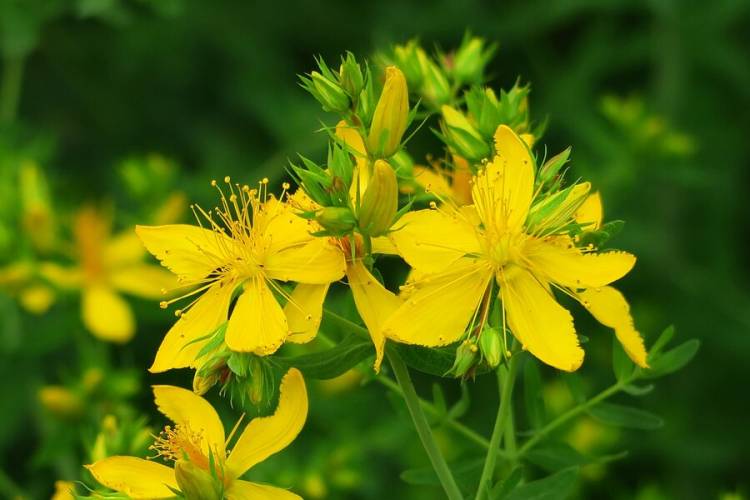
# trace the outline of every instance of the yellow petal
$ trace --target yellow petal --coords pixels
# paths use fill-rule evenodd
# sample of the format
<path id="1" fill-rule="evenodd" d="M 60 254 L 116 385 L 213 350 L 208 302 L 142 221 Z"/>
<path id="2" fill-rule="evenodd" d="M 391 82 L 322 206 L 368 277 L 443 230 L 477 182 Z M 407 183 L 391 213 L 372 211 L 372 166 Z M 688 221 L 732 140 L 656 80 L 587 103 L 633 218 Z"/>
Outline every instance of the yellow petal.
<path id="1" fill-rule="evenodd" d="M 305 219 L 300 216 L 298 210 L 305 208 L 299 205 L 301 196 L 296 194 L 294 202 L 300 208 L 296 208 L 289 204 L 271 196 L 267 198 L 260 211 L 254 216 L 253 227 L 254 234 L 257 234 L 256 240 L 265 243 L 258 251 L 259 255 L 265 256 L 272 255 L 290 248 L 300 247 L 316 239 L 311 233 L 319 230 L 320 226 L 314 221 Z"/>
<path id="2" fill-rule="evenodd" d="M 552 232 L 569 224 L 571 219 L 575 219 L 577 212 L 588 197 L 590 186 L 590 182 L 585 182 L 576 184 L 566 191 L 559 192 L 534 205 L 532 209 L 528 224 L 534 221 L 533 227 L 527 227 L 527 232 L 537 232 L 537 228 L 539 229 L 538 233 Z M 541 218 L 537 215 L 542 213 L 554 202 L 558 205 Z"/>
<path id="3" fill-rule="evenodd" d="M 341 279 L 345 272 L 345 260 L 340 250 L 336 247 L 326 238 L 315 238 L 304 245 L 293 247 L 268 255 L 265 261 L 264 270 L 269 278 L 284 281 L 293 281 L 310 284 L 327 284 Z"/>
<path id="4" fill-rule="evenodd" d="M 418 165 L 414 166 L 413 173 L 415 182 L 428 192 L 434 194 L 443 199 L 453 199 L 453 192 L 447 179 L 439 172 L 432 168 Z"/>
<path id="5" fill-rule="evenodd" d="M 368 330 L 376 350 L 376 356 L 374 364 L 375 371 L 379 372 L 383 357 L 386 339 L 383 333 L 383 326 L 385 322 L 398 308 L 401 304 L 401 300 L 394 294 L 385 288 L 367 269 L 360 259 L 348 266 L 347 275 L 350 288 L 352 292 L 356 307 Z"/>
<path id="6" fill-rule="evenodd" d="M 387 255 L 398 255 L 398 250 L 391 240 L 391 239 L 386 236 L 376 237 L 371 239 L 372 245 L 372 253 L 376 254 Z"/>
<path id="7" fill-rule="evenodd" d="M 528 244 L 525 255 L 535 273 L 545 276 L 547 280 L 571 289 L 590 288 L 598 288 L 609 284 L 619 279 L 628 273 L 633 267 L 636 260 L 635 256 L 626 252 L 614 251 L 599 253 L 585 253 L 562 240 L 553 242 L 537 240 Z"/>
<path id="8" fill-rule="evenodd" d="M 579 368 L 583 361 L 584 353 L 579 344 L 575 331 L 572 317 L 568 311 L 558 304 L 548 288 L 527 271 L 519 268 L 514 268 L 512 278 L 505 280 L 500 277 L 502 302 L 506 313 L 507 324 L 524 348 L 546 364 L 565 371 L 573 371 Z"/>
<path id="9" fill-rule="evenodd" d="M 642 337 L 635 328 L 629 305 L 623 295 L 613 287 L 605 287 L 596 289 L 587 289 L 577 294 L 581 302 L 600 323 L 615 330 L 615 335 L 630 358 L 640 367 L 647 368 L 647 354 Z"/>
<path id="10" fill-rule="evenodd" d="M 236 477 L 240 476 L 255 465 L 288 446 L 297 436 L 302 429 L 307 418 L 308 406 L 308 399 L 303 376 L 299 370 L 292 367 L 283 378 L 281 383 L 278 407 L 272 416 L 253 419 L 246 427 L 238 439 L 227 460 L 226 464 L 228 468 Z"/>
<path id="11" fill-rule="evenodd" d="M 349 152 L 354 156 L 356 164 L 353 173 L 353 181 L 349 190 L 349 195 L 353 206 L 358 206 L 358 200 L 357 195 L 361 199 L 365 192 L 369 183 L 370 173 L 366 151 L 363 139 L 358 130 L 343 120 L 336 125 L 336 136 L 343 141 L 348 148 Z M 356 190 L 359 189 L 359 194 Z"/>
<path id="12" fill-rule="evenodd" d="M 258 500 L 303 500 L 300 496 L 287 490 L 273 486 L 250 482 L 242 480 L 235 480 L 225 493 L 227 500 L 245 500 L 249 499 Z"/>
<path id="13" fill-rule="evenodd" d="M 205 456 L 209 457 L 210 451 L 218 461 L 225 456 L 225 437 L 223 425 L 215 409 L 204 399 L 191 391 L 180 387 L 165 385 L 154 385 L 153 389 L 155 402 L 159 411 L 175 423 L 201 436 L 201 448 Z"/>
<path id="14" fill-rule="evenodd" d="M 135 457 L 121 456 L 111 456 L 86 467 L 98 482 L 107 487 L 125 494 L 134 499 L 150 499 L 173 498 L 174 494 L 169 488 L 178 489 L 173 469 L 161 464 Z"/>
<path id="15" fill-rule="evenodd" d="M 129 304 L 120 296 L 111 289 L 100 284 L 86 288 L 83 293 L 82 304 L 83 321 L 86 328 L 98 338 L 110 342 L 123 343 L 129 341 L 135 333 L 135 319 Z"/>
<path id="16" fill-rule="evenodd" d="M 534 191 L 534 161 L 525 143 L 508 126 L 502 125 L 496 130 L 495 139 L 497 154 L 481 173 L 475 179 L 472 196 L 480 216 L 487 226 L 495 225 L 502 230 L 518 231 L 524 223 L 530 207 Z"/>
<path id="17" fill-rule="evenodd" d="M 125 267 L 121 267 L 111 271 L 109 276 L 110 284 L 115 288 L 120 291 L 144 298 L 157 299 L 164 297 L 163 290 L 170 290 L 175 288 L 178 284 L 176 277 L 169 272 L 155 265 L 143 264 L 133 264 Z"/>
<path id="18" fill-rule="evenodd" d="M 603 216 L 603 210 L 601 197 L 598 191 L 590 194 L 576 212 L 574 216 L 576 222 L 583 225 L 585 224 L 589 225 L 588 230 L 596 230 L 601 227 Z"/>
<path id="19" fill-rule="evenodd" d="M 459 339 L 467 328 L 478 307 L 492 277 L 492 271 L 485 265 L 472 262 L 454 266 L 444 273 L 424 276 L 418 281 L 410 283 L 407 290 L 408 298 L 387 320 L 383 330 L 386 337 L 404 343 L 428 346 L 439 346 L 451 343 Z"/>
<path id="20" fill-rule="evenodd" d="M 59 480 L 55 482 L 55 491 L 50 500 L 76 500 L 73 494 L 75 491 L 75 483 L 68 481 L 61 481 Z"/>
<path id="21" fill-rule="evenodd" d="M 328 284 L 318 285 L 298 284 L 292 293 L 289 300 L 284 309 L 290 333 L 286 340 L 294 343 L 305 343 L 311 341 L 317 333 L 321 322 L 323 305 L 329 286 Z"/>
<path id="22" fill-rule="evenodd" d="M 145 254 L 143 245 L 133 229 L 129 230 L 114 236 L 107 241 L 104 246 L 104 262 L 110 267 L 136 263 L 142 260 Z"/>
<path id="23" fill-rule="evenodd" d="M 230 238 L 215 231 L 191 225 L 166 225 L 164 226 L 136 226 L 135 231 L 145 246 L 162 264 L 180 277 L 190 280 L 199 280 L 205 277 L 225 263 L 230 250 L 234 244 Z"/>
<path id="24" fill-rule="evenodd" d="M 83 273 L 81 269 L 76 267 L 66 267 L 50 262 L 45 262 L 40 264 L 39 269 L 40 274 L 54 285 L 61 288 L 68 289 L 74 289 L 82 286 L 83 280 Z"/>
<path id="25" fill-rule="evenodd" d="M 476 229 L 462 213 L 448 208 L 436 210 L 421 210 L 407 213 L 397 222 L 394 230 L 389 236 L 401 255 L 412 267 L 425 272 L 441 272 L 460 259 L 469 254 L 479 254 L 481 250 L 476 234 Z"/>
<path id="26" fill-rule="evenodd" d="M 233 283 L 223 284 L 219 282 L 210 287 L 187 312 L 181 315 L 179 319 L 166 334 L 158 350 L 154 361 L 149 371 L 153 373 L 163 372 L 172 369 L 187 367 L 195 368 L 198 364 L 196 358 L 199 352 L 209 339 L 195 342 L 195 340 L 206 336 L 227 320 L 228 311 L 234 285 Z"/>
<path id="27" fill-rule="evenodd" d="M 523 133 L 518 136 L 527 144 L 528 148 L 532 148 L 535 142 L 535 138 L 533 134 L 527 133 Z"/>
<path id="28" fill-rule="evenodd" d="M 246 282 L 244 291 L 239 297 L 231 314 L 225 335 L 225 342 L 232 351 L 241 352 L 252 352 L 258 355 L 266 355 L 274 353 L 282 344 L 289 333 L 289 329 L 284 312 L 269 287 L 264 280 L 258 278 Z"/>

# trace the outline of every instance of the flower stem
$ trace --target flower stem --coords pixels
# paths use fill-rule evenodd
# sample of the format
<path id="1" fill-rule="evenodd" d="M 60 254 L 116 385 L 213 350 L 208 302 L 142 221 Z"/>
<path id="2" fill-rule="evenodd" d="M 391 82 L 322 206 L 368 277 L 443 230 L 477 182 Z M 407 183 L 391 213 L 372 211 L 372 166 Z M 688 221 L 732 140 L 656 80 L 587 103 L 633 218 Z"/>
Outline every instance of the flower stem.
<path id="1" fill-rule="evenodd" d="M 11 123 L 15 120 L 17 112 L 23 78 L 24 60 L 22 56 L 6 56 L 3 60 L 3 68 L 2 79 L 0 82 L 0 124 L 7 124 Z"/>
<path id="2" fill-rule="evenodd" d="M 497 455 L 503 433 L 506 429 L 506 424 L 510 416 L 512 405 L 512 393 L 516 374 L 519 355 L 517 354 L 510 357 L 507 369 L 499 368 L 497 372 L 498 383 L 500 390 L 500 401 L 487 455 L 485 460 L 476 495 L 475 500 L 481 500 L 484 496 L 491 486 L 491 482 L 495 467 Z"/>
<path id="3" fill-rule="evenodd" d="M 403 396 L 419 437 L 445 492 L 450 500 L 462 500 L 463 497 L 447 464 L 436 443 L 429 424 L 422 410 L 419 399 L 405 364 L 394 350 L 389 350 L 387 355 L 397 381 L 403 392 Z"/>
<path id="4" fill-rule="evenodd" d="M 516 458 L 520 458 L 526 453 L 542 441 L 547 435 L 573 418 L 584 412 L 593 406 L 621 391 L 623 387 L 629 384 L 636 377 L 632 377 L 618 382 L 591 398 L 565 412 L 553 420 L 534 434 L 529 440 L 524 443 L 518 451 Z"/>

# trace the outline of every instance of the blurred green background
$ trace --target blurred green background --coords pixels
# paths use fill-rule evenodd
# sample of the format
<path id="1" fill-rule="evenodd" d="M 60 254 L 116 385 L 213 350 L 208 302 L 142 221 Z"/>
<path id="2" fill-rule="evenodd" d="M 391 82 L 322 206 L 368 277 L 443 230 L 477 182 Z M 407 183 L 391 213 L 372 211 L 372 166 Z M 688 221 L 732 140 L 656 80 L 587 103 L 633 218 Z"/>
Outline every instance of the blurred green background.
<path id="1" fill-rule="evenodd" d="M 748 491 L 750 454 L 747 383 L 750 352 L 750 271 L 746 241 L 750 241 L 746 190 L 750 182 L 750 2 L 729 0 L 710 2 L 663 0 L 640 1 L 600 0 L 501 2 L 478 1 L 406 2 L 243 2 L 81 0 L 77 2 L 0 0 L 0 26 L 7 71 L 14 56 L 26 52 L 17 118 L 1 129 L 0 154 L 29 157 L 47 168 L 60 207 L 76 207 L 85 200 L 110 201 L 129 212 L 121 226 L 138 221 L 145 209 L 129 201 L 117 170 L 123 160 L 157 152 L 182 167 L 168 189 L 181 189 L 194 201 L 212 200 L 208 180 L 228 174 L 250 183 L 264 176 L 280 180 L 286 161 L 298 152 L 322 160 L 326 140 L 317 131 L 323 117 L 316 102 L 298 86 L 296 75 L 313 70 L 315 54 L 334 62 L 345 49 L 362 56 L 416 36 L 428 47 L 455 48 L 466 29 L 501 45 L 489 71 L 494 83 L 508 88 L 518 78 L 532 85 L 530 104 L 535 119 L 550 118 L 544 141 L 551 153 L 573 145 L 573 173 L 589 179 L 603 194 L 606 218 L 628 221 L 614 245 L 638 254 L 637 268 L 622 283 L 648 345 L 667 324 L 675 323 L 678 339 L 700 338 L 703 348 L 687 369 L 661 381 L 642 406 L 665 417 L 668 425 L 656 432 L 622 431 L 617 449 L 630 449 L 629 457 L 587 474 L 579 495 L 588 498 L 717 498 L 725 492 Z M 338 392 L 316 386 L 309 422 L 299 442 L 259 470 L 274 476 L 281 469 L 295 471 L 300 493 L 345 498 L 437 498 L 438 489 L 420 490 L 397 479 L 404 469 L 428 464 L 400 404 L 391 405 L 382 386 L 368 383 L 363 389 Z M 36 391 L 42 385 L 77 376 L 71 339 L 85 337 L 74 305 L 67 315 L 53 321 L 24 313 L 2 295 L 0 345 L 0 458 L 2 495 L 22 490 L 33 498 L 49 496 L 53 479 L 77 477 L 79 463 L 40 445 L 57 433 L 37 404 Z M 137 340 L 123 348 L 93 348 L 92 358 L 105 354 L 114 366 L 136 367 L 141 384 L 190 381 L 188 374 L 153 376 L 144 372 L 169 320 L 151 301 L 135 300 L 140 325 Z M 579 329 L 591 338 L 582 374 L 594 389 L 611 382 L 609 332 L 581 318 Z M 488 434 L 496 406 L 493 386 L 484 379 L 470 386 L 472 401 L 466 420 Z M 162 424 L 145 389 L 135 399 L 157 428 Z M 428 394 L 431 379 L 418 378 L 419 389 Z M 459 385 L 450 381 L 443 384 L 453 397 Z M 65 438 L 75 443 L 85 439 L 71 433 Z M 469 445 L 453 444 L 457 454 Z M 444 440 L 460 440 L 446 431 Z"/>

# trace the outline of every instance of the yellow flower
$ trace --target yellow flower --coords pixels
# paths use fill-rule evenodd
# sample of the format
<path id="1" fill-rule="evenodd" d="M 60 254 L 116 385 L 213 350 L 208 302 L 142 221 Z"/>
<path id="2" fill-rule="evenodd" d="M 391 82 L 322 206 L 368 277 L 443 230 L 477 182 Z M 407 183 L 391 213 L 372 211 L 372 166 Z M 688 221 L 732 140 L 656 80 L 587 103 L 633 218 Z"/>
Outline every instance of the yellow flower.
<path id="1" fill-rule="evenodd" d="M 422 210 L 406 214 L 390 236 L 401 255 L 416 270 L 416 277 L 404 287 L 405 302 L 387 321 L 383 331 L 386 337 L 402 342 L 430 346 L 444 345 L 459 340 L 467 329 L 481 328 L 486 321 L 495 282 L 499 287 L 498 296 L 502 303 L 503 321 L 525 349 L 547 364 L 563 370 L 574 371 L 582 364 L 584 353 L 579 344 L 570 313 L 556 302 L 552 292 L 553 287 L 574 296 L 582 290 L 595 317 L 606 324 L 612 322 L 614 311 L 622 316 L 622 309 L 615 302 L 620 299 L 607 292 L 588 292 L 606 286 L 628 273 L 635 263 L 635 256 L 624 252 L 597 252 L 592 248 L 577 248 L 566 230 L 574 220 L 575 213 L 588 194 L 589 184 L 580 184 L 535 202 L 534 161 L 524 141 L 507 126 L 499 126 L 495 136 L 497 155 L 474 179 L 472 193 L 474 205 Z M 645 351 L 641 338 L 626 338 L 625 349 L 637 364 L 645 365 Z"/>
<path id="2" fill-rule="evenodd" d="M 187 225 L 139 226 L 135 229 L 147 249 L 178 277 L 181 286 L 191 290 L 181 297 L 161 303 L 162 308 L 180 298 L 201 295 L 176 313 L 180 318 L 165 336 L 150 370 L 154 373 L 176 368 L 197 366 L 196 356 L 208 340 L 204 338 L 228 319 L 224 340 L 231 351 L 268 355 L 274 353 L 286 340 L 311 339 L 317 332 L 322 312 L 322 305 L 328 285 L 344 276 L 345 263 L 340 251 L 325 238 L 313 237 L 311 233 L 318 229 L 314 222 L 300 218 L 288 204 L 267 194 L 267 179 L 263 180 L 257 190 L 245 186 L 233 185 L 227 176 L 229 197 L 221 191 L 221 206 L 207 212 L 198 207 L 193 207 L 206 221 L 207 227 Z M 291 294 L 282 288 L 278 281 L 299 283 Z M 229 316 L 229 307 L 236 290 L 242 290 Z M 287 299 L 284 308 L 277 299 L 277 294 Z"/>
<path id="3" fill-rule="evenodd" d="M 245 427 L 231 450 L 226 451 L 235 431 L 225 438 L 224 427 L 215 409 L 204 399 L 188 390 L 172 386 L 153 386 L 155 401 L 160 411 L 174 422 L 174 426 L 167 426 L 151 447 L 161 458 L 175 463 L 175 468 L 141 458 L 125 456 L 111 456 L 86 467 L 100 484 L 136 499 L 174 498 L 176 490 L 186 493 L 187 498 L 243 500 L 251 498 L 276 499 L 300 499 L 298 495 L 283 489 L 240 479 L 249 469 L 288 446 L 302 430 L 307 416 L 308 402 L 304 380 L 299 370 L 291 369 L 282 379 L 278 407 L 273 415 L 251 420 Z"/>
<path id="4" fill-rule="evenodd" d="M 142 262 L 146 254 L 134 233 L 130 230 L 111 236 L 108 221 L 97 211 L 89 207 L 81 210 L 77 215 L 74 222 L 75 253 L 79 265 L 68 267 L 49 262 L 40 265 L 40 273 L 60 288 L 82 289 L 82 320 L 87 329 L 102 340 L 121 343 L 129 341 L 135 333 L 135 320 L 131 307 L 119 292 L 125 293 L 144 298 L 156 298 L 162 296 L 162 290 L 175 286 L 175 279 L 157 266 Z"/>
<path id="5" fill-rule="evenodd" d="M 70 481 L 65 481 L 59 480 L 55 482 L 55 490 L 50 500 L 74 500 L 75 484 Z"/>

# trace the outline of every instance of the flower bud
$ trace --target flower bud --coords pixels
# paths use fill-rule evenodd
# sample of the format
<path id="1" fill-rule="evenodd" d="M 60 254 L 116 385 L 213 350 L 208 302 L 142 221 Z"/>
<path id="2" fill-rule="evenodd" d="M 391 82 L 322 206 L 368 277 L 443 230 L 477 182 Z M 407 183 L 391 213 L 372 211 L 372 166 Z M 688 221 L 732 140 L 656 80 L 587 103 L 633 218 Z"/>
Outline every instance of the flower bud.
<path id="1" fill-rule="evenodd" d="M 482 355 L 488 366 L 495 368 L 501 363 L 503 351 L 501 338 L 499 332 L 496 328 L 486 327 L 482 332 L 479 341 L 479 345 Z"/>
<path id="2" fill-rule="evenodd" d="M 463 377 L 475 366 L 478 355 L 478 346 L 467 339 L 458 346 L 456 353 L 456 357 L 453 366 L 450 371 L 455 377 Z"/>
<path id="3" fill-rule="evenodd" d="M 20 164 L 19 175 L 19 187 L 22 205 L 22 222 L 25 230 L 36 249 L 43 251 L 49 251 L 54 244 L 55 236 L 55 228 L 54 213 L 50 199 L 48 182 L 44 173 L 36 163 L 27 161 Z"/>
<path id="4" fill-rule="evenodd" d="M 539 171 L 539 179 L 542 184 L 549 182 L 555 178 L 563 166 L 567 163 L 572 149 L 569 146 L 568 148 L 546 161 Z"/>
<path id="5" fill-rule="evenodd" d="M 399 45 L 394 48 L 394 59 L 399 68 L 404 72 L 408 85 L 414 88 L 419 88 L 423 81 L 422 67 L 418 53 L 420 49 L 415 39 L 404 45 Z"/>
<path id="6" fill-rule="evenodd" d="M 197 395 L 202 396 L 206 393 L 217 383 L 219 378 L 217 372 L 210 372 L 206 375 L 201 375 L 200 371 L 196 371 L 193 380 L 193 392 Z"/>
<path id="7" fill-rule="evenodd" d="M 464 83 L 480 83 L 485 67 L 494 52 L 494 46 L 485 50 L 484 41 L 480 38 L 474 37 L 472 38 L 466 37 L 454 56 L 453 63 L 453 74 L 457 81 Z"/>
<path id="8" fill-rule="evenodd" d="M 350 106 L 350 100 L 344 89 L 337 83 L 332 81 L 315 70 L 310 75 L 313 87 L 310 90 L 316 98 L 323 106 L 324 110 L 334 112 L 344 112 L 348 110 Z"/>
<path id="9" fill-rule="evenodd" d="M 398 210 L 398 184 L 395 172 L 385 160 L 377 160 L 374 165 L 372 175 L 369 181 L 367 189 L 362 198 L 359 214 L 359 227 L 362 232 L 370 236 L 379 236 L 385 234 L 390 228 Z"/>
<path id="10" fill-rule="evenodd" d="M 180 459 L 175 462 L 174 473 L 177 484 L 181 492 L 187 500 L 222 500 L 222 486 L 217 478 L 213 476 L 210 472 L 199 467 L 188 460 L 184 459 Z"/>
<path id="11" fill-rule="evenodd" d="M 451 91 L 450 84 L 444 72 L 435 62 L 431 60 L 423 50 L 419 47 L 417 54 L 422 72 L 423 78 L 420 93 L 425 100 L 434 108 L 437 109 L 451 100 Z"/>
<path id="12" fill-rule="evenodd" d="M 41 388 L 38 394 L 42 406 L 56 416 L 63 418 L 71 418 L 76 417 L 83 412 L 83 403 L 80 397 L 68 389 L 62 386 L 50 385 Z"/>
<path id="13" fill-rule="evenodd" d="M 443 136 L 446 142 L 456 153 L 470 161 L 475 162 L 487 158 L 490 154 L 490 147 L 475 128 L 462 113 L 450 106 L 444 105 L 441 109 L 443 117 L 442 130 L 443 128 Z"/>
<path id="14" fill-rule="evenodd" d="M 357 221 L 349 208 L 343 207 L 325 207 L 317 212 L 315 220 L 326 230 L 333 235 L 340 236 L 350 233 L 352 229 L 356 226 Z"/>
<path id="15" fill-rule="evenodd" d="M 353 100 L 357 100 L 358 97 L 364 86 L 364 79 L 360 65 L 357 62 L 354 56 L 351 52 L 347 52 L 347 57 L 343 60 L 339 70 L 340 84 L 343 89 L 349 94 Z"/>
<path id="16" fill-rule="evenodd" d="M 375 157 L 386 158 L 391 156 L 399 150 L 402 137 L 408 125 L 409 113 L 408 92 L 406 80 L 403 73 L 393 65 L 386 69 L 385 85 L 375 109 L 367 141 L 368 152 Z"/>

